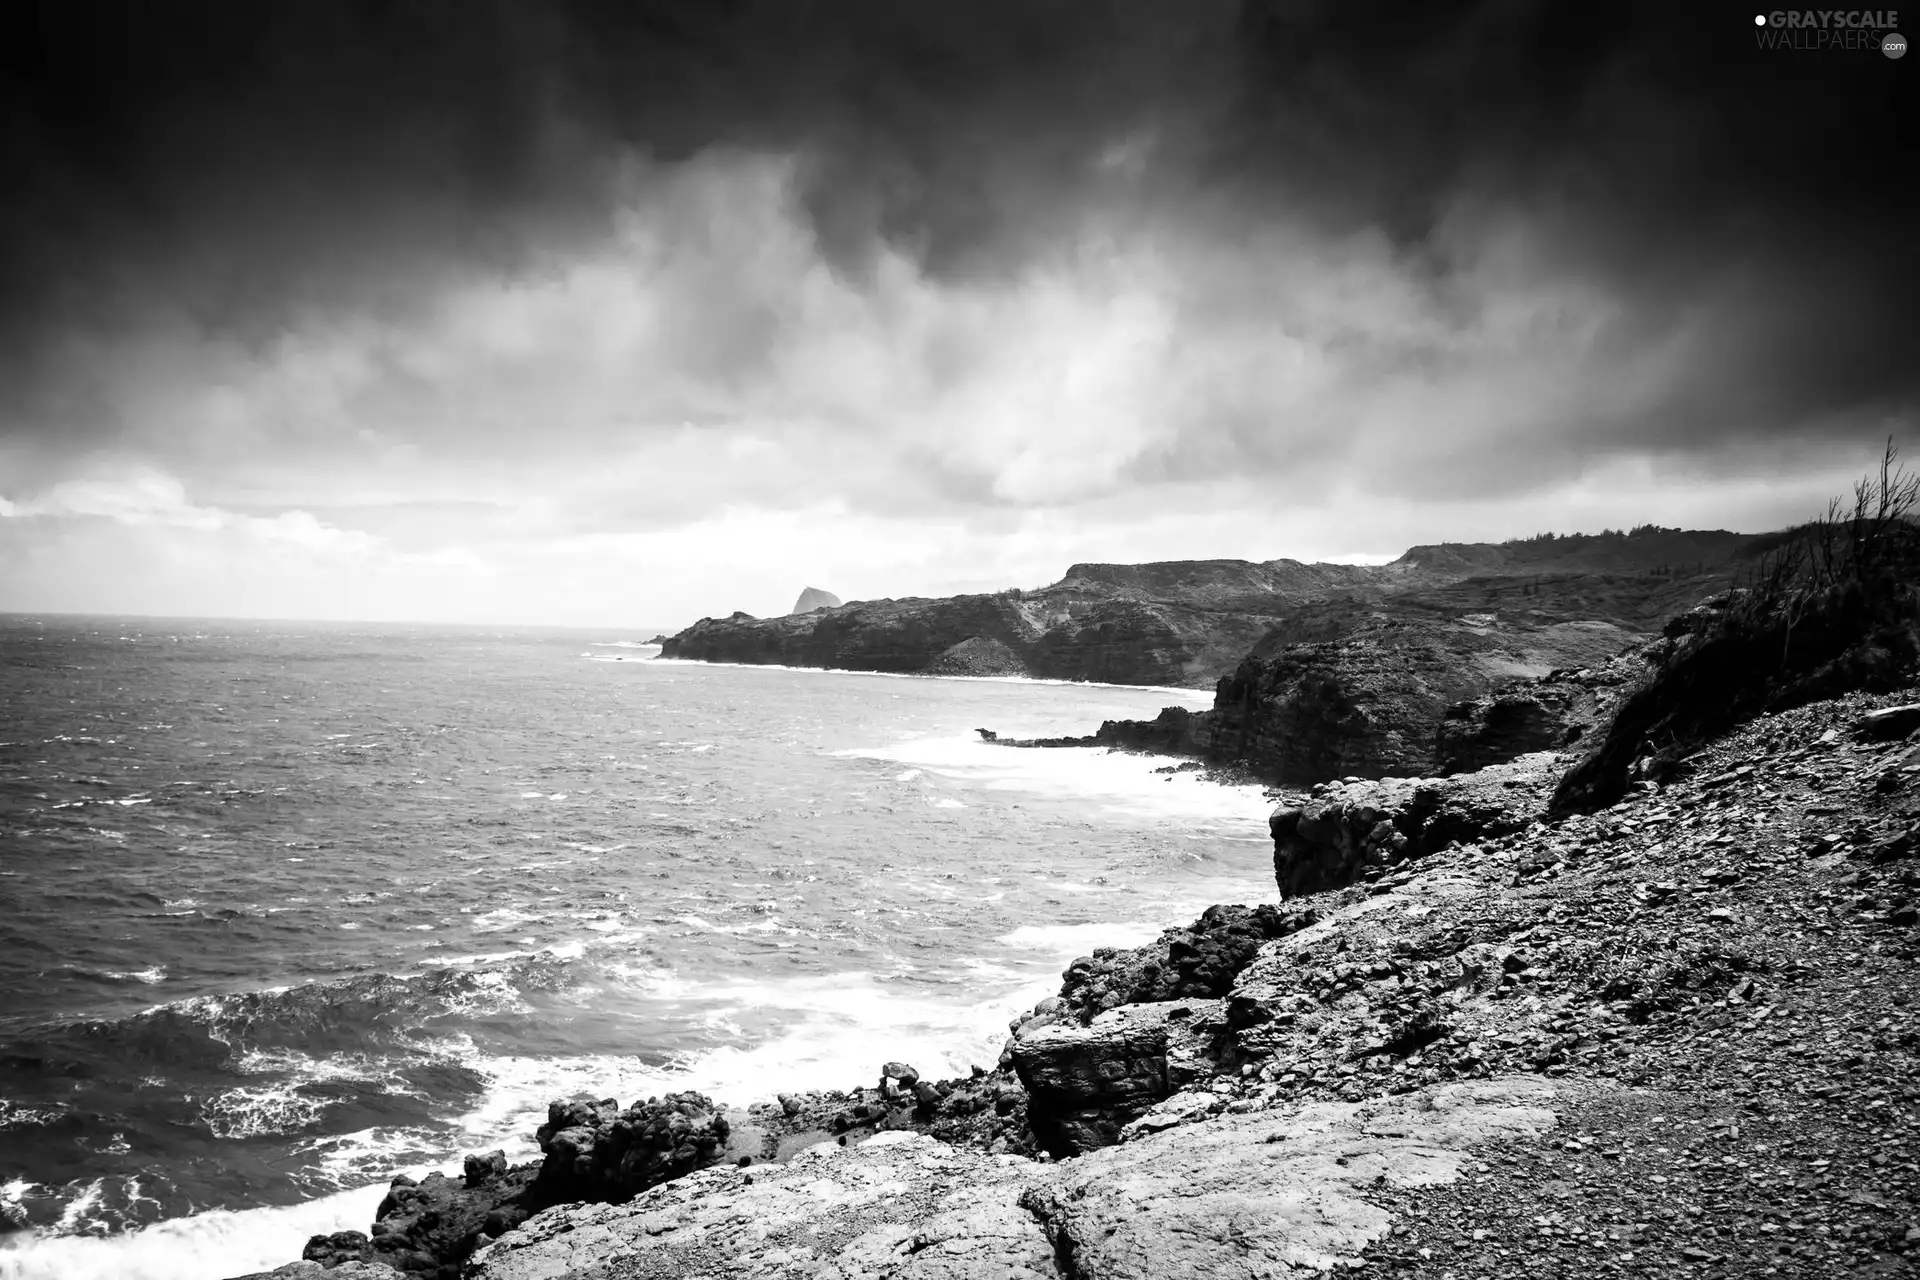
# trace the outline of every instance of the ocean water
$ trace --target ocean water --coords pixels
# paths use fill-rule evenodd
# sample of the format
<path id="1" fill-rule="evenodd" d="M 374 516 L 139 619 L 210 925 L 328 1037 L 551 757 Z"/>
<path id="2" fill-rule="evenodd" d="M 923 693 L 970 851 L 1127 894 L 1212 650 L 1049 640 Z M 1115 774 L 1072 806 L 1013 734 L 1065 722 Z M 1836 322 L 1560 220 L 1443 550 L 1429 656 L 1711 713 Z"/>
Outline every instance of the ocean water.
<path id="1" fill-rule="evenodd" d="M 579 1092 L 632 1099 L 687 1086 L 740 1105 L 789 1089 L 869 1084 L 889 1058 L 942 1077 L 995 1061 L 1010 1016 L 1055 989 L 1065 963 L 1099 945 L 1136 943 L 1214 903 L 1273 896 L 1261 792 L 1153 772 L 1167 761 L 1089 750 L 1016 750 L 980 743 L 975 726 L 1021 736 L 1077 732 L 1204 693 L 1004 680 L 933 679 L 669 662 L 615 633 L 16 617 L 0 619 L 0 1197 L 25 1209 L 31 1229 L 0 1236 L 0 1277 L 217 1278 L 294 1259 L 308 1233 L 368 1225 L 386 1180 L 495 1146 L 526 1159 L 548 1098 Z"/>

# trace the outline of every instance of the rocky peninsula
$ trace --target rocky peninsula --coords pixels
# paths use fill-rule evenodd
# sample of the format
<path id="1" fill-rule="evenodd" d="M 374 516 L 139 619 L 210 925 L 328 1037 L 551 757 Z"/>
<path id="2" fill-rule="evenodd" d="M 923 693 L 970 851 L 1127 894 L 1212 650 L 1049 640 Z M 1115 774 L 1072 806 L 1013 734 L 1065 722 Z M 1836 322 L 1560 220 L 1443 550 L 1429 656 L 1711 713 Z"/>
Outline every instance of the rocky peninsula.
<path id="1" fill-rule="evenodd" d="M 1752 538 L 1722 531 L 1688 531 L 1647 527 L 1628 532 L 1538 538 L 1500 544 L 1445 544 L 1413 548 L 1389 564 L 1375 566 L 1222 560 L 1072 565 L 1060 581 L 1044 588 L 952 597 L 856 601 L 764 619 L 741 613 L 702 620 L 666 640 L 661 657 L 906 673 L 1000 675 L 1205 688 L 1240 670 L 1245 659 L 1299 645 L 1353 643 L 1360 667 L 1379 670 L 1426 654 L 1425 666 L 1412 682 L 1444 703 L 1490 691 L 1499 682 L 1603 659 L 1681 606 L 1725 587 L 1749 556 Z"/>
<path id="2" fill-rule="evenodd" d="M 699 1095 L 553 1103 L 536 1166 L 471 1156 L 462 1178 L 397 1179 L 370 1234 L 315 1238 L 304 1261 L 272 1274 L 409 1275 L 471 1280 L 710 1276 L 1142 1278 L 1349 1270 L 1416 1277 L 1906 1275 L 1920 1253 L 1920 843 L 1920 536 L 1899 520 L 1853 531 L 1848 564 L 1779 563 L 1597 666 L 1541 676 L 1442 717 L 1482 767 L 1332 778 L 1282 793 L 1271 817 L 1275 902 L 1214 908 L 1142 948 L 1098 950 L 1067 967 L 1059 992 L 1014 1021 L 999 1061 L 961 1080 L 925 1081 L 908 1063 L 878 1063 L 873 1087 L 793 1096 L 735 1112 Z"/>

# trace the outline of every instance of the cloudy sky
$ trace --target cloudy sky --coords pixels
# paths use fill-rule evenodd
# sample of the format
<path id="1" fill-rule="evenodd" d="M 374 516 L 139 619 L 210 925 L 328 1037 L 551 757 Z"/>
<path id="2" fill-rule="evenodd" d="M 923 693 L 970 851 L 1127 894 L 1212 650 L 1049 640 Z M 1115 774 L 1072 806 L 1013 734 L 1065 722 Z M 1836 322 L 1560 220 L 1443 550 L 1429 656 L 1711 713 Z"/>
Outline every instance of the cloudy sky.
<path id="1" fill-rule="evenodd" d="M 852 598 L 1043 585 L 1074 560 L 1391 558 L 1410 544 L 1653 523 L 1760 530 L 1805 517 L 1920 421 L 1917 64 L 1866 50 L 1757 49 L 1752 7 L 1054 0 L 933 4 L 846 0 L 170 0 L 165 4 L 53 0 L 18 11 L 0 54 L 0 609 L 677 626 L 704 614 L 782 612 L 809 582 Z"/>

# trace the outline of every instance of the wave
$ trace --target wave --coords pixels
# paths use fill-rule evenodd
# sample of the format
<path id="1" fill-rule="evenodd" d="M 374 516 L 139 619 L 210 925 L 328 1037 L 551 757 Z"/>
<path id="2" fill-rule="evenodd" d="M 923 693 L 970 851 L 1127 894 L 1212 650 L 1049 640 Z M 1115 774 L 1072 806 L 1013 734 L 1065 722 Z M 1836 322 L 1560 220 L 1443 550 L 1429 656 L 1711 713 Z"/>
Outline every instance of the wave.
<path id="1" fill-rule="evenodd" d="M 1174 823 L 1185 829 L 1205 829 L 1205 824 L 1221 823 L 1261 831 L 1273 804 L 1260 785 L 1214 782 L 1195 771 L 1162 774 L 1155 771 L 1180 762 L 1179 758 L 1094 748 L 1015 748 L 983 742 L 974 734 L 917 737 L 880 745 L 842 749 L 831 754 L 844 758 L 867 759 L 908 767 L 892 780 L 924 781 L 925 774 L 989 791 L 1018 791 L 1044 797 L 1048 802 L 1078 805 L 1093 800 L 1105 816 L 1135 822 Z"/>
<path id="2" fill-rule="evenodd" d="M 382 1185 L 355 1189 L 299 1204 L 234 1211 L 214 1210 L 158 1223 L 136 1231 L 105 1237 L 29 1233 L 0 1239 L 0 1280 L 207 1280 L 210 1271 L 238 1275 L 287 1263 L 307 1236 L 347 1229 L 365 1230 L 386 1188 Z"/>
<path id="3" fill-rule="evenodd" d="M 156 985 L 166 980 L 167 973 L 164 966 L 156 965 L 143 970 L 135 971 L 107 971 L 106 977 L 122 981 L 132 981 L 150 985 Z"/>
<path id="4" fill-rule="evenodd" d="M 1163 926 L 1137 922 L 1100 922 L 1069 925 L 1031 925 L 1019 927 L 997 938 L 1001 944 L 1018 949 L 1050 953 L 1068 957 L 1083 956 L 1100 947 L 1132 948 L 1154 940 L 1163 931 Z"/>

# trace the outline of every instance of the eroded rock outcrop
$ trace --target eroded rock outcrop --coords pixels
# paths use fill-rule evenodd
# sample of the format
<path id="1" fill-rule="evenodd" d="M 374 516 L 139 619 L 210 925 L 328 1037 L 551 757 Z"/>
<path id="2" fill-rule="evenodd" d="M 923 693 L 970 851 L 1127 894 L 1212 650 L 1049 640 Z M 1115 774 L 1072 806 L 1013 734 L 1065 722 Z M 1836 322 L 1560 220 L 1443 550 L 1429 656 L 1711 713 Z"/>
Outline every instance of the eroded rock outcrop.
<path id="1" fill-rule="evenodd" d="M 923 1132 L 956 1144 L 998 1153 L 1028 1154 L 1035 1150 L 1027 1120 L 1028 1096 L 1011 1067 L 975 1068 L 968 1077 L 928 1081 L 906 1063 L 887 1063 L 877 1087 L 784 1093 L 773 1104 L 760 1104 L 746 1110 L 744 1124 L 736 1122 L 734 1152 L 763 1160 L 785 1160 L 806 1147 L 824 1142 L 859 1142 L 875 1133 L 900 1131 Z M 740 1141 L 746 1128 L 759 1132 L 755 1142 Z"/>
<path id="2" fill-rule="evenodd" d="M 729 1120 L 713 1102 L 697 1092 L 682 1092 L 649 1099 L 622 1110 L 615 1100 L 553 1102 L 546 1122 L 535 1134 L 544 1155 L 534 1193 L 545 1203 L 592 1200 L 619 1203 L 642 1190 L 716 1161 L 725 1152 L 730 1130 Z"/>
<path id="3" fill-rule="evenodd" d="M 1069 1021 L 1022 1028 L 1008 1047 L 1012 1062 L 1029 1096 L 1028 1120 L 1041 1147 L 1056 1156 L 1075 1155 L 1115 1143 L 1124 1127 L 1173 1092 L 1213 1072 L 1215 1039 L 1226 1029 L 1223 1004 L 1204 1000 L 1131 1004 L 1102 1013 L 1084 1025 Z"/>
<path id="4" fill-rule="evenodd" d="M 589 1272 L 615 1258 L 623 1280 L 680 1280 L 684 1277 L 832 1277 L 836 1280 L 951 1280 L 988 1275 L 1056 1278 L 1053 1248 L 1037 1220 L 1019 1204 L 1032 1161 L 955 1148 L 924 1135 L 895 1131 L 843 1147 L 832 1144 L 803 1151 L 785 1166 L 713 1169 L 661 1186 L 625 1206 L 576 1206 L 550 1211 L 488 1248 L 478 1260 L 475 1280 L 545 1280 Z"/>
<path id="5" fill-rule="evenodd" d="M 1235 978 L 1264 943 L 1313 924 L 1318 914 L 1311 908 L 1288 908 L 1264 905 L 1213 905 L 1190 925 L 1166 930 L 1156 941 L 1131 949 L 1101 948 L 1072 962 L 1064 974 L 1061 994 L 1037 1007 L 1034 1016 L 1051 1020 L 1070 1019 L 1084 1026 L 1099 1014 L 1122 1005 L 1224 997 Z"/>
<path id="6" fill-rule="evenodd" d="M 473 1280 L 544 1280 L 586 1274 L 653 1280 L 690 1276 L 857 1280 L 972 1280 L 979 1277 L 1108 1280 L 1283 1274 L 1295 1268 L 1326 1269 L 1384 1235 L 1391 1221 L 1365 1194 L 1369 1188 L 1434 1186 L 1456 1179 L 1470 1153 L 1483 1144 L 1550 1129 L 1564 1087 L 1526 1079 L 1465 1083 L 1363 1106 L 1324 1101 L 1290 1114 L 1231 1115 L 1158 1133 L 1058 1165 L 950 1148 L 924 1135 L 886 1134 L 859 1145 L 813 1148 L 785 1166 L 753 1170 L 711 1169 L 649 1191 L 627 1205 L 554 1209 L 488 1247 L 478 1259 Z"/>
<path id="7" fill-rule="evenodd" d="M 1217 687 L 1203 751 L 1207 759 L 1243 765 L 1282 785 L 1303 785 L 1348 776 L 1372 778 L 1436 773 L 1443 766 L 1441 738 L 1449 707 L 1491 694 L 1517 679 L 1543 676 L 1555 669 L 1604 665 L 1640 636 L 1607 622 L 1538 626 L 1505 624 L 1489 614 L 1461 618 L 1374 622 L 1339 640 L 1287 645 L 1251 655 Z M 1485 763 L 1498 754 L 1498 739 L 1488 737 L 1473 752 Z M 1465 745 L 1456 741 L 1447 748 L 1457 754 Z"/>
<path id="8" fill-rule="evenodd" d="M 1343 886 L 1368 875 L 1459 842 L 1470 842 L 1520 831 L 1541 816 L 1566 760 L 1554 753 L 1539 753 L 1471 774 L 1452 777 L 1363 779 L 1316 786 L 1306 804 L 1280 806 L 1270 817 L 1276 881 L 1283 901 Z"/>
<path id="9" fill-rule="evenodd" d="M 459 1178 L 436 1172 L 418 1180 L 404 1174 L 395 1178 L 378 1208 L 370 1235 L 349 1231 L 309 1239 L 302 1260 L 333 1270 L 350 1263 L 377 1264 L 418 1280 L 458 1280 L 466 1259 L 486 1240 L 499 1236 L 548 1206 L 582 1200 L 622 1202 L 652 1186 L 729 1157 L 730 1122 L 703 1094 L 685 1092 L 645 1100 L 623 1109 L 613 1100 L 569 1100 L 550 1103 L 548 1123 L 536 1131 L 543 1161 L 510 1167 L 502 1152 L 467 1156 Z"/>
<path id="10" fill-rule="evenodd" d="M 1218 1068 L 1217 1046 L 1230 1014 L 1221 1000 L 1264 943 L 1306 927 L 1319 917 L 1311 909 L 1215 905 L 1189 926 L 1167 930 L 1153 942 L 1131 949 L 1101 948 L 1072 962 L 1063 975 L 1061 994 L 1040 1001 L 1030 1014 L 1014 1019 L 1003 1062 L 1017 1074 L 1027 1096 L 1026 1119 L 1039 1146 L 1057 1155 L 1088 1151 L 1117 1141 L 1128 1125 L 1157 1103 Z"/>

